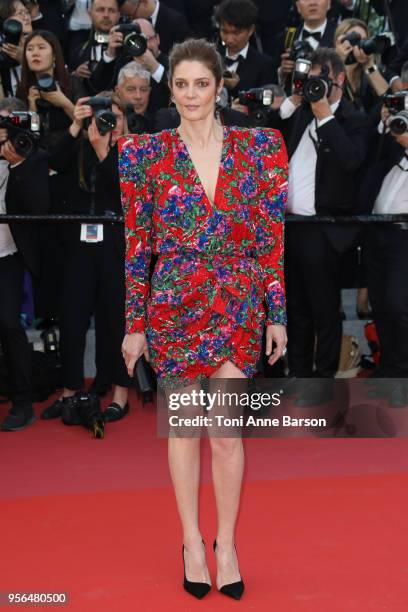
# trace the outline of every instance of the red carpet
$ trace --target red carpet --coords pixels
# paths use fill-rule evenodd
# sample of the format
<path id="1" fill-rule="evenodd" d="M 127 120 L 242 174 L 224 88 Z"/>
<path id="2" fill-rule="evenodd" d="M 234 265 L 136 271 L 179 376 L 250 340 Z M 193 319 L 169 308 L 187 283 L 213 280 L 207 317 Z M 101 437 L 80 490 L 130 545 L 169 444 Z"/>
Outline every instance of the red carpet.
<path id="1" fill-rule="evenodd" d="M 241 602 L 231 601 L 214 590 L 202 601 L 196 601 L 182 590 L 181 534 L 167 467 L 166 440 L 156 438 L 154 410 L 140 406 L 132 395 L 131 414 L 124 420 L 107 426 L 105 440 L 94 440 L 80 427 L 67 428 L 59 421 L 39 421 L 23 432 L 0 433 L 0 500 L 1 516 L 0 591 L 69 592 L 70 602 L 64 609 L 92 612 L 174 611 L 204 609 L 213 611 L 234 609 L 285 612 L 404 612 L 408 606 L 407 512 L 408 502 L 408 456 L 405 439 L 352 440 L 306 439 L 270 440 L 245 440 L 247 463 L 241 511 L 237 532 L 237 547 L 246 590 Z M 201 522 L 213 579 L 215 569 L 211 546 L 215 530 L 215 508 L 210 482 L 208 442 L 203 443 L 203 485 L 201 499 Z M 50 609 L 44 606 L 19 606 L 23 609 Z M 6 406 L 0 406 L 0 418 L 6 414 Z"/>

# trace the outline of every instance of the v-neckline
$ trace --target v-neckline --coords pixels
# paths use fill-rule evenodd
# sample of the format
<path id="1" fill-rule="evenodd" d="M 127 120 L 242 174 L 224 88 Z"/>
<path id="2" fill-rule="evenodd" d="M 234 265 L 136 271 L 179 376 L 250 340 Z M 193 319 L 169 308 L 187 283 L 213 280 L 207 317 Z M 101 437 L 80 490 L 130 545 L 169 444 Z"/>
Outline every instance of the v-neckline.
<path id="1" fill-rule="evenodd" d="M 178 128 L 175 128 L 175 132 L 179 142 L 186 155 L 190 168 L 194 175 L 195 182 L 202 190 L 205 197 L 211 206 L 214 207 L 216 202 L 220 178 L 222 172 L 228 145 L 228 133 L 227 126 L 223 125 L 223 138 L 222 147 L 215 187 L 214 194 L 214 199 L 212 202 L 205 189 L 202 181 L 185 142 L 179 132 Z"/>

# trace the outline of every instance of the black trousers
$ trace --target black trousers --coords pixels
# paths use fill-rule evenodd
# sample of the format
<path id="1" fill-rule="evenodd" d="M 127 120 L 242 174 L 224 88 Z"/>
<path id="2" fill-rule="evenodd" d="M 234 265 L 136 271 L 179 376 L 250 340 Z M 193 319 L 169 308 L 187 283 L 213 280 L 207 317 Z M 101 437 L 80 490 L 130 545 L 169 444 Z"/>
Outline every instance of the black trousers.
<path id="1" fill-rule="evenodd" d="M 383 377 L 408 377 L 408 231 L 389 227 L 380 227 L 374 226 L 367 229 L 367 255 L 366 262 L 369 298 L 380 343 L 381 358 L 380 367 Z"/>
<path id="2" fill-rule="evenodd" d="M 20 321 L 23 293 L 24 264 L 19 253 L 0 258 L 0 282 L 1 288 L 0 311 L 0 338 L 4 353 L 5 361 L 9 376 L 11 395 L 12 401 L 31 401 L 32 374 L 31 355 L 28 339 Z"/>
<path id="3" fill-rule="evenodd" d="M 127 373 L 121 351 L 121 347 L 125 331 L 125 289 L 124 266 L 115 249 L 114 243 L 108 239 L 100 243 L 90 244 L 79 241 L 79 229 L 78 238 L 66 247 L 60 329 L 61 333 L 61 356 L 64 387 L 74 390 L 82 389 L 84 382 L 84 358 L 86 335 L 92 315 L 98 312 L 98 324 L 95 331 L 97 344 L 101 344 L 106 352 L 104 370 L 111 383 L 127 387 L 131 386 L 131 380 Z M 109 373 L 105 371 L 109 364 Z"/>
<path id="4" fill-rule="evenodd" d="M 322 227 L 316 226 L 289 225 L 286 232 L 285 263 L 285 277 L 287 296 L 288 334 L 288 356 L 290 375 L 298 377 L 333 377 L 338 368 L 342 335 L 342 322 L 340 312 L 341 291 L 339 278 L 340 256 L 332 247 Z M 312 369 L 315 361 L 316 370 Z"/>

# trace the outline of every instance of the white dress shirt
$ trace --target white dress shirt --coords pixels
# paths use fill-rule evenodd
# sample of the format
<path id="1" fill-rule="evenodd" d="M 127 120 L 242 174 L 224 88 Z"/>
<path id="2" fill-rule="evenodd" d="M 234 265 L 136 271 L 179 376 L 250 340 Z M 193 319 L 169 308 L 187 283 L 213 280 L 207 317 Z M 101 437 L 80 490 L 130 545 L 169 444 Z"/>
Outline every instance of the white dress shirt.
<path id="1" fill-rule="evenodd" d="M 316 128 L 321 127 L 330 121 L 334 119 L 334 115 L 341 101 L 338 101 L 330 106 L 333 115 L 319 121 L 313 120 L 305 130 L 299 143 L 289 163 L 289 183 L 287 209 L 290 213 L 309 216 L 316 214 L 315 203 L 315 190 L 316 174 L 317 152 L 315 146 L 318 140 L 317 135 Z M 287 98 L 282 105 L 280 111 L 281 117 L 285 119 L 289 118 L 296 109 L 295 105 Z"/>
<path id="2" fill-rule="evenodd" d="M 306 28 L 308 32 L 316 33 L 320 33 L 322 37 L 324 33 L 327 25 L 327 18 L 322 25 L 317 28 L 313 29 L 310 28 Z M 304 40 L 308 42 L 313 49 L 313 51 L 317 49 L 319 45 L 319 41 L 315 39 L 316 38 L 310 36 L 303 39 Z M 300 33 L 300 40 L 302 40 L 304 27 L 303 27 L 301 32 Z"/>
<path id="3" fill-rule="evenodd" d="M 408 148 L 403 158 L 400 163 L 392 168 L 383 180 L 382 186 L 374 205 L 373 213 L 380 214 L 401 214 L 408 213 Z"/>
<path id="4" fill-rule="evenodd" d="M 0 257 L 5 257 L 18 251 L 12 235 L 8 224 L 0 223 Z M 0 214 L 6 214 L 5 197 L 9 174 L 9 163 L 5 160 L 0 160 Z"/>
<path id="5" fill-rule="evenodd" d="M 231 72 L 236 72 L 239 64 L 239 57 L 242 56 L 244 60 L 245 59 L 246 59 L 248 53 L 249 47 L 249 43 L 247 43 L 245 47 L 236 55 L 230 55 L 227 48 L 226 53 L 226 58 L 228 58 L 232 60 L 236 60 L 236 62 L 227 67 L 227 70 Z"/>

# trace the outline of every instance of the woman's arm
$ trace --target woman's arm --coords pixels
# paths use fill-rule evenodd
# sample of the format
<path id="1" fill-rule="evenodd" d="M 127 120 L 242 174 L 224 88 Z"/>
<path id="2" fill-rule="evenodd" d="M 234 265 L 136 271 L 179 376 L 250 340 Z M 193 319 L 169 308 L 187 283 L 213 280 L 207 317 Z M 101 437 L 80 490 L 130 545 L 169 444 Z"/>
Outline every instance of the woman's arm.
<path id="1" fill-rule="evenodd" d="M 258 131 L 256 138 L 259 142 L 260 172 L 258 187 L 258 199 L 256 235 L 257 259 L 263 269 L 263 278 L 266 301 L 268 306 L 267 325 L 286 325 L 284 278 L 284 219 L 287 195 L 288 165 L 286 148 L 280 133 L 274 130 L 263 129 Z"/>
<path id="2" fill-rule="evenodd" d="M 140 136 L 122 137 L 119 141 L 119 171 L 122 207 L 124 212 L 126 252 L 125 261 L 126 291 L 126 304 L 125 309 L 127 334 L 144 333 L 146 321 L 146 313 L 145 308 L 149 290 L 149 273 L 152 250 L 152 223 L 153 201 L 152 190 L 148 174 L 145 167 L 146 159 L 151 152 L 150 143 L 150 136 L 145 134 Z"/>

